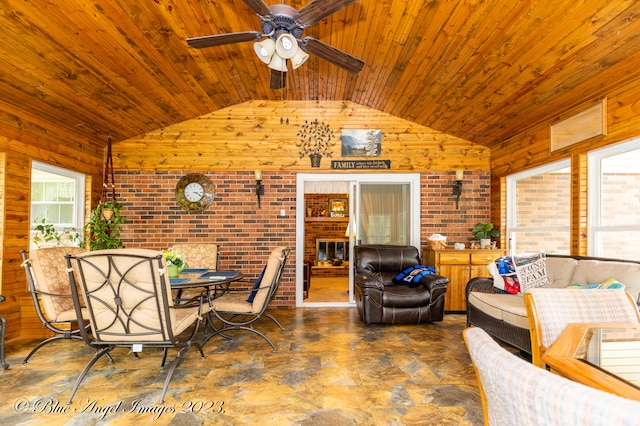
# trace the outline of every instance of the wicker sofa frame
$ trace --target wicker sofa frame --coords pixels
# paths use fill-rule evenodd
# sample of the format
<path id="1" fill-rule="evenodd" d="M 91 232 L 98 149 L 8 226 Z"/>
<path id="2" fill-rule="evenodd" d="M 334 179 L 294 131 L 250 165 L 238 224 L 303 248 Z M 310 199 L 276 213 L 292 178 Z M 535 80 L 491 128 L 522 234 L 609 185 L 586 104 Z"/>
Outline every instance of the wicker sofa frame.
<path id="1" fill-rule="evenodd" d="M 531 355 L 531 341 L 529 329 L 524 329 L 488 315 L 473 305 L 467 304 L 467 326 L 473 326 L 480 327 L 493 337 L 518 349 L 527 354 Z M 467 283 L 466 290 L 467 301 L 471 291 L 501 294 L 508 294 L 508 293 L 493 286 L 493 278 L 477 277 L 472 279 Z M 578 260 L 591 260 L 620 262 L 640 264 L 640 261 L 584 256 L 556 255 L 547 255 L 547 257 L 570 258 Z M 638 298 L 635 303 L 639 303 Z"/>

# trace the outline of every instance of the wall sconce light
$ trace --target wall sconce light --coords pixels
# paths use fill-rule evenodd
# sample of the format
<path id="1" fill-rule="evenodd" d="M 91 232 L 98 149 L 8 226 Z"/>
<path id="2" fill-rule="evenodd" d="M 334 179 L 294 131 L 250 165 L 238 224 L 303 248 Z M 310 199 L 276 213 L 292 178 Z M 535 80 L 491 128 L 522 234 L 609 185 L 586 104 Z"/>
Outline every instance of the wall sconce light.
<path id="1" fill-rule="evenodd" d="M 260 170 L 255 170 L 254 175 L 255 173 L 255 178 L 256 182 L 255 189 L 258 201 L 258 206 L 260 209 L 261 205 L 261 201 L 260 196 L 265 194 L 264 193 L 264 186 L 262 183 L 262 171 Z"/>
<path id="2" fill-rule="evenodd" d="M 457 170 L 456 172 L 455 183 L 453 187 L 453 195 L 456 196 L 456 209 L 460 208 L 459 207 L 459 202 L 462 192 L 462 190 L 463 170 Z"/>

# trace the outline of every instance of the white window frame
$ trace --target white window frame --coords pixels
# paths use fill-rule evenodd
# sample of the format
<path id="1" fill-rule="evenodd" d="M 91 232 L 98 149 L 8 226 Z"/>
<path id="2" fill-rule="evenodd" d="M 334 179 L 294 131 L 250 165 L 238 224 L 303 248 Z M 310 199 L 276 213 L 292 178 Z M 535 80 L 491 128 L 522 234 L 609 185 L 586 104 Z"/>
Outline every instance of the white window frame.
<path id="1" fill-rule="evenodd" d="M 613 156 L 640 149 L 640 138 L 588 152 L 588 195 L 589 199 L 588 208 L 588 256 L 603 257 L 602 244 L 602 234 L 608 232 L 620 232 L 629 231 L 640 232 L 640 224 L 603 225 L 601 221 L 602 201 L 601 193 L 602 191 L 602 177 L 601 160 Z"/>
<path id="2" fill-rule="evenodd" d="M 73 227 L 77 229 L 82 229 L 84 225 L 85 193 L 85 175 L 81 173 L 58 167 L 36 161 L 32 161 L 32 170 L 37 170 L 62 176 L 76 180 L 75 181 L 75 198 L 73 223 Z M 30 229 L 33 230 L 36 225 L 34 222 L 37 218 L 31 218 Z M 30 212 L 31 210 L 31 199 L 30 201 Z M 63 229 L 57 229 L 60 231 Z"/>
<path id="3" fill-rule="evenodd" d="M 516 186 L 515 184 L 518 180 L 562 169 L 571 167 L 571 159 L 565 159 L 551 163 L 507 176 L 506 181 L 507 188 L 506 192 L 507 198 L 507 226 L 508 246 L 509 254 L 514 255 L 517 251 L 517 242 L 515 236 L 516 232 L 522 232 L 531 231 L 536 232 L 547 231 L 560 232 L 564 231 L 570 233 L 570 222 L 565 226 L 520 227 L 516 226 Z"/>

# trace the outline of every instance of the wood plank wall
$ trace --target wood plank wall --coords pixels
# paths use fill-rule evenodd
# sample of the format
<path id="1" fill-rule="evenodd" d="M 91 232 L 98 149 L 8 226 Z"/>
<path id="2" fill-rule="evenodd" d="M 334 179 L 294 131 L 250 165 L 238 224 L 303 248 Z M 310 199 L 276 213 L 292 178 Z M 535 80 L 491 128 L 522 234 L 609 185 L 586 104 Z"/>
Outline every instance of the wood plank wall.
<path id="1" fill-rule="evenodd" d="M 548 123 L 529 129 L 492 147 L 491 172 L 491 218 L 494 223 L 499 223 L 501 229 L 506 229 L 506 176 L 510 174 L 571 157 L 572 179 L 571 249 L 573 255 L 587 255 L 587 186 L 588 168 L 586 156 L 589 151 L 636 138 L 640 136 L 640 81 L 633 81 L 607 94 L 607 117 L 608 133 L 553 152 L 550 148 L 550 125 L 561 118 L 573 113 L 577 113 L 593 105 L 596 99 L 586 97 L 583 104 L 566 111 L 559 111 L 557 116 L 549 118 Z M 505 247 L 507 237 L 503 233 L 500 244 Z"/>
<path id="2" fill-rule="evenodd" d="M 391 161 L 391 171 L 455 170 L 459 169 L 489 171 L 489 148 L 446 134 L 352 102 L 329 101 L 309 102 L 251 101 L 231 107 L 114 144 L 114 168 L 134 170 L 290 170 L 298 172 L 330 170 L 330 159 L 323 159 L 320 169 L 312 169 L 308 158 L 300 158 L 295 144 L 300 124 L 316 118 L 329 124 L 337 137 L 332 159 L 341 159 L 340 144 L 340 134 L 343 129 L 382 129 L 382 153 L 377 159 L 387 159 Z M 289 121 L 289 125 L 279 123 L 281 118 Z"/>
<path id="3" fill-rule="evenodd" d="M 74 140 L 72 135 L 66 134 L 68 145 L 63 145 L 59 134 L 48 139 L 45 134 L 31 133 L 28 125 L 21 132 L 15 129 L 8 129 L 0 135 L 1 174 L 3 179 L 1 201 L 3 211 L 2 220 L 2 270 L 0 291 L 8 299 L 0 305 L 0 314 L 7 319 L 7 340 L 17 337 L 21 334 L 22 323 L 26 325 L 28 333 L 33 330 L 32 338 L 42 336 L 45 330 L 35 318 L 35 311 L 27 289 L 26 277 L 21 262 L 20 250 L 29 250 L 30 204 L 30 185 L 31 165 L 33 160 L 76 171 L 87 175 L 87 204 L 96 203 L 101 193 L 103 153 L 89 144 L 85 144 L 80 140 Z M 47 130 L 51 134 L 57 134 L 53 125 Z"/>

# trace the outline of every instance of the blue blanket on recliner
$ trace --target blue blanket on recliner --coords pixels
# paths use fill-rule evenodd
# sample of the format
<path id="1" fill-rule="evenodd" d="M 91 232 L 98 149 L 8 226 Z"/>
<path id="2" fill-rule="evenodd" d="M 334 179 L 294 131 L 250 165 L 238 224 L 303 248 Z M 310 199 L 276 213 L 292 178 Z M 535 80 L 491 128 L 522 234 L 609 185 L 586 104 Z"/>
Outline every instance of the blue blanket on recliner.
<path id="1" fill-rule="evenodd" d="M 418 265 L 407 268 L 393 278 L 392 281 L 396 284 L 408 285 L 410 287 L 418 287 L 420 284 L 422 278 L 427 275 L 431 275 L 435 274 L 435 270 L 432 266 Z"/>

